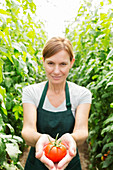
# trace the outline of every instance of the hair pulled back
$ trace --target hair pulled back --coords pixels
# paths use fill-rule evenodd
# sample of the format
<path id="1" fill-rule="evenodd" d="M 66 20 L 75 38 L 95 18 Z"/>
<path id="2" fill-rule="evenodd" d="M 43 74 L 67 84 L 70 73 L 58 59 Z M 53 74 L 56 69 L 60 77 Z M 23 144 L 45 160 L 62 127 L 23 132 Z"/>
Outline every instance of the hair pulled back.
<path id="1" fill-rule="evenodd" d="M 44 47 L 42 52 L 44 59 L 45 61 L 45 59 L 50 57 L 54 55 L 62 50 L 68 51 L 66 52 L 68 53 L 70 57 L 70 60 L 71 62 L 74 57 L 72 45 L 70 41 L 66 38 L 58 37 L 54 37 L 49 40 L 47 42 Z"/>

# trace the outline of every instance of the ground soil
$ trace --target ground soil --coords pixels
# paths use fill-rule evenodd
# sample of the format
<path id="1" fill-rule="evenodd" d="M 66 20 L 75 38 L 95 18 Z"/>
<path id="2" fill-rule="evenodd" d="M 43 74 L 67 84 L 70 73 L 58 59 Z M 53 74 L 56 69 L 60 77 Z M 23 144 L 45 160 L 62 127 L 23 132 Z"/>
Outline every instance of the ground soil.
<path id="1" fill-rule="evenodd" d="M 83 145 L 79 146 L 78 151 L 79 149 L 79 154 L 82 168 L 82 170 L 88 170 L 88 166 L 90 162 L 89 161 L 88 147 L 88 144 L 85 142 Z"/>
<path id="2" fill-rule="evenodd" d="M 83 144 L 83 145 L 78 148 L 79 152 L 80 158 L 82 169 L 83 170 L 88 170 L 89 161 L 88 150 L 88 146 L 86 142 Z M 23 167 L 25 166 L 25 164 L 29 151 L 30 148 L 28 147 L 27 149 L 26 147 L 21 157 L 20 158 L 20 162 Z"/>

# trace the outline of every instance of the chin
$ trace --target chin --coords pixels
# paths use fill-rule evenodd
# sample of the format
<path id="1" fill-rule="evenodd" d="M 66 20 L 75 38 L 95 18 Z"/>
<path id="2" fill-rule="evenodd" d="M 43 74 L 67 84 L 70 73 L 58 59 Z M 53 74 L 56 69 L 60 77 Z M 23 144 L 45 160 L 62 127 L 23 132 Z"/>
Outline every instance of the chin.
<path id="1" fill-rule="evenodd" d="M 61 80 L 63 79 L 51 79 L 50 82 L 54 84 L 58 84 L 62 83 L 66 81 L 66 79 Z"/>

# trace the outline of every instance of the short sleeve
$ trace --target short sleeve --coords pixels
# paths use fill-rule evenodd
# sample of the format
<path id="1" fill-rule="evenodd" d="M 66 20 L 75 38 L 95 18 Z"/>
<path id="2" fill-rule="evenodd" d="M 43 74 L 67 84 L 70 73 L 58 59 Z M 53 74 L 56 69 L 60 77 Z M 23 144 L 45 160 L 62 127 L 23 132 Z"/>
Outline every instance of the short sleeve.
<path id="1" fill-rule="evenodd" d="M 38 106 L 42 92 L 45 85 L 45 82 L 40 82 L 42 83 L 34 84 L 30 85 L 23 88 L 22 97 L 22 103 L 31 103 L 35 105 L 37 108 Z"/>
<path id="2" fill-rule="evenodd" d="M 22 103 L 31 103 L 35 105 L 36 105 L 35 99 L 32 91 L 30 86 L 25 87 L 23 88 L 22 99 Z"/>
<path id="3" fill-rule="evenodd" d="M 86 89 L 88 88 L 82 87 L 80 91 L 79 104 L 88 103 L 90 103 L 91 105 L 92 101 L 92 92 L 91 94 L 90 90 Z"/>

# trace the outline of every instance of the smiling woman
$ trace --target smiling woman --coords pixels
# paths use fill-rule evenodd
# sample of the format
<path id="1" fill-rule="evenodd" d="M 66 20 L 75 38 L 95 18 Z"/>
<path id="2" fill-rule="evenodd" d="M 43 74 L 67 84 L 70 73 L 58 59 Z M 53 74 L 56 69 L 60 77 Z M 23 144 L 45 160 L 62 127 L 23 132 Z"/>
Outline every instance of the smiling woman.
<path id="1" fill-rule="evenodd" d="M 59 52 L 49 58 L 45 59 L 45 60 L 43 59 L 45 69 L 47 78 L 48 78 L 51 83 L 60 83 L 64 82 L 64 81 L 67 77 L 68 76 L 69 70 L 73 64 L 73 61 L 75 60 L 70 61 L 70 58 L 68 53 L 64 50 L 63 50 Z"/>
<path id="2" fill-rule="evenodd" d="M 64 169 L 69 170 L 81 170 L 81 166 L 78 151 L 78 146 L 82 144 L 86 139 L 88 135 L 88 118 L 90 109 L 91 101 L 91 92 L 87 89 L 71 82 L 66 81 L 69 71 L 72 66 L 74 62 L 74 57 L 73 53 L 72 46 L 69 40 L 65 38 L 55 37 L 49 40 L 46 44 L 43 50 L 43 61 L 48 81 L 28 86 L 24 88 L 22 101 L 23 101 L 24 122 L 23 126 L 22 135 L 25 140 L 27 144 L 31 146 L 31 149 L 26 163 L 25 170 L 34 170 L 36 169 L 47 170 L 47 168 L 51 170 L 60 170 Z M 59 134 L 58 144 L 62 141 L 65 145 L 67 150 L 66 155 L 59 162 L 55 163 L 47 157 L 44 152 L 45 147 L 51 140 L 53 143 L 58 132 Z"/>
<path id="3" fill-rule="evenodd" d="M 64 82 L 64 85 L 69 72 L 69 70 L 72 66 L 74 62 L 74 56 L 71 44 L 69 40 L 67 39 L 62 38 L 58 37 L 59 38 L 53 37 L 55 38 L 51 38 L 45 46 L 43 50 L 43 61 L 47 77 L 51 83 L 59 83 L 60 86 L 60 83 Z"/>

